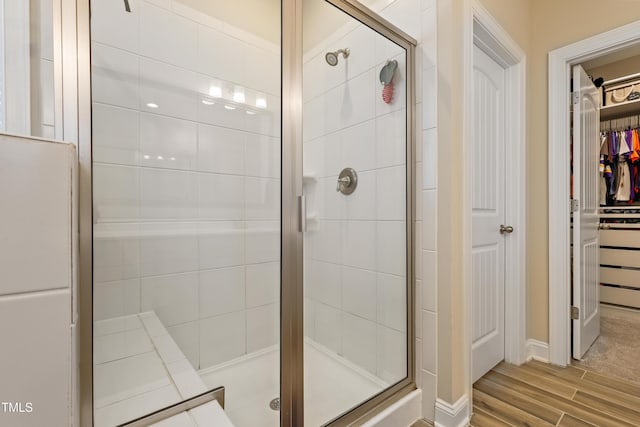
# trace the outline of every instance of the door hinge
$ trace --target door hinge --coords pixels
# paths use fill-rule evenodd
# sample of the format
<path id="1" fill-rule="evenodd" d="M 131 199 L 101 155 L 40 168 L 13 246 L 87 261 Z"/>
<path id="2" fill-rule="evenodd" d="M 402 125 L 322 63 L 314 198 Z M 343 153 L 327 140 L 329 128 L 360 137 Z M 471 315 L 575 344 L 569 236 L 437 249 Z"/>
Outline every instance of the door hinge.
<path id="1" fill-rule="evenodd" d="M 575 105 L 579 103 L 579 93 L 574 91 L 570 93 L 570 99 L 572 104 Z"/>
<path id="2" fill-rule="evenodd" d="M 578 320 L 579 318 L 579 308 L 574 306 L 572 306 L 571 309 L 571 319 L 574 320 Z"/>
<path id="3" fill-rule="evenodd" d="M 577 212 L 579 209 L 579 200 L 577 199 L 571 199 L 570 202 L 570 212 Z"/>

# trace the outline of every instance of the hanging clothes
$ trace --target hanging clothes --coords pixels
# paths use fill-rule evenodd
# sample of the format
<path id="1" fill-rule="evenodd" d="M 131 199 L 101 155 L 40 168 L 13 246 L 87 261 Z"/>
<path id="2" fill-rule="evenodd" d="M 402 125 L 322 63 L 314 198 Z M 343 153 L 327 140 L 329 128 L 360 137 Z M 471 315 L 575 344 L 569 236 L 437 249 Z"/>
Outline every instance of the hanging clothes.
<path id="1" fill-rule="evenodd" d="M 599 204 L 602 206 L 606 206 L 607 204 L 608 184 L 605 176 L 606 160 L 609 151 L 608 142 L 608 135 L 605 133 L 601 133 L 600 158 L 599 173 L 600 171 L 600 191 Z"/>
<path id="2" fill-rule="evenodd" d="M 629 166 L 627 162 L 628 153 L 630 153 L 629 140 L 629 131 L 620 131 L 619 135 L 617 171 L 618 177 L 615 198 L 616 202 L 628 202 L 630 199 L 630 190 L 631 186 Z"/>
<path id="3" fill-rule="evenodd" d="M 633 202 L 637 200 L 638 192 L 637 193 L 638 183 L 638 160 L 640 160 L 640 139 L 637 128 L 630 131 L 631 137 L 631 152 L 628 158 L 628 162 L 630 171 L 630 202 Z"/>
<path id="4" fill-rule="evenodd" d="M 630 203 L 640 202 L 640 132 L 638 128 L 622 130 L 615 130 L 601 132 L 599 166 L 600 180 L 599 199 L 600 205 L 613 205 L 617 203 Z"/>
<path id="5" fill-rule="evenodd" d="M 615 160 L 617 157 L 617 132 L 609 132 L 608 137 L 609 149 L 609 153 L 605 161 L 605 178 L 607 179 L 608 189 L 607 205 L 613 205 L 615 201 L 615 196 L 617 185 L 616 173 L 617 169 L 615 164 Z"/>
<path id="6" fill-rule="evenodd" d="M 630 157 L 633 163 L 639 160 L 640 160 L 640 141 L 638 131 L 638 129 L 633 129 L 632 131 L 631 129 L 632 141 L 632 153 Z"/>
<path id="7" fill-rule="evenodd" d="M 631 185 L 630 180 L 630 173 L 627 161 L 618 161 L 618 185 L 615 196 L 615 201 L 622 202 L 629 201 L 629 196 L 630 194 L 629 189 Z"/>
<path id="8" fill-rule="evenodd" d="M 620 131 L 620 137 L 618 156 L 626 155 L 631 152 L 630 141 L 630 130 Z"/>

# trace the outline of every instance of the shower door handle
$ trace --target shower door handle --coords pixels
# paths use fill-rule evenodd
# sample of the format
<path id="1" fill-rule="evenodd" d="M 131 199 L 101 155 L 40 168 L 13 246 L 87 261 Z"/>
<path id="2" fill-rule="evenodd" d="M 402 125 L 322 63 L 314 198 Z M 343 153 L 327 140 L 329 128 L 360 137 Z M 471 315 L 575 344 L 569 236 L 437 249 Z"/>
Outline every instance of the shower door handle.
<path id="1" fill-rule="evenodd" d="M 298 221 L 299 227 L 298 231 L 303 233 L 307 231 L 306 210 L 306 199 L 304 195 L 300 195 L 302 196 L 298 196 Z"/>

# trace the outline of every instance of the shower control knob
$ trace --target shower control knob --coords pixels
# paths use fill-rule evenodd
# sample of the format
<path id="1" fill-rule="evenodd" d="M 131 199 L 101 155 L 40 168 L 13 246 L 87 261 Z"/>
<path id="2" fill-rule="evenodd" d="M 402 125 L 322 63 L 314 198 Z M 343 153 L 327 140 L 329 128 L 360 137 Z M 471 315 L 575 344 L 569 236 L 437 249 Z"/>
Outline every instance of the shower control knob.
<path id="1" fill-rule="evenodd" d="M 343 185 L 347 187 L 349 186 L 351 182 L 351 178 L 348 176 L 344 176 L 346 177 L 338 178 L 337 182 L 337 186 L 336 191 L 340 191 Z"/>
<path id="2" fill-rule="evenodd" d="M 340 173 L 337 182 L 337 186 L 336 191 L 340 192 L 345 195 L 349 195 L 354 192 L 357 186 L 357 175 L 356 171 L 352 168 L 344 168 Z"/>

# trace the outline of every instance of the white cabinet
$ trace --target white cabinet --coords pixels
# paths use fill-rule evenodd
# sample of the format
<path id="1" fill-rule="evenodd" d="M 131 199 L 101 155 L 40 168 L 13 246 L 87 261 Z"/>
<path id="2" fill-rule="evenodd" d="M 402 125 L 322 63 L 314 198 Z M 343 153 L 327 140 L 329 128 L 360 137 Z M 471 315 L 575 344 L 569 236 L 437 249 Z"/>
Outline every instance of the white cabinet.
<path id="1" fill-rule="evenodd" d="M 72 334 L 75 318 L 72 300 L 74 234 L 72 228 L 74 207 L 73 194 L 76 156 L 73 145 L 19 137 L 0 135 L 0 334 L 2 338 L 0 349 L 0 425 L 23 426 L 45 425 L 58 426 L 71 425 L 72 378 L 73 342 Z"/>

